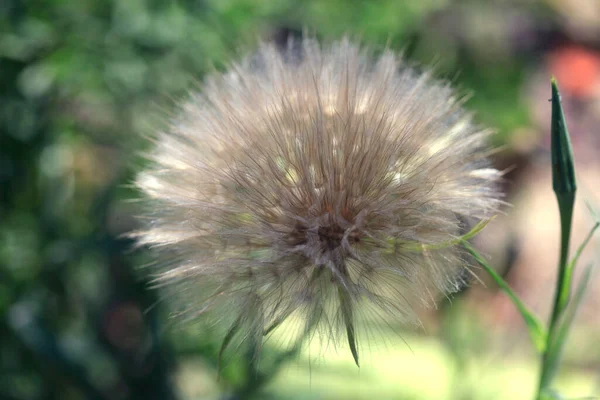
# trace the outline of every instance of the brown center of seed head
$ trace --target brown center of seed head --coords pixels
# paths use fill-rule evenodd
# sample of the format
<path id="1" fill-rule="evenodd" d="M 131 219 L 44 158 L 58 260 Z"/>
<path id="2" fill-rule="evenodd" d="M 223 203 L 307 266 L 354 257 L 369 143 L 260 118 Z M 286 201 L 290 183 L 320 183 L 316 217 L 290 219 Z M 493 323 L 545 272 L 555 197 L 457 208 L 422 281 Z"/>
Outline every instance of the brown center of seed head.
<path id="1" fill-rule="evenodd" d="M 342 222 L 338 221 L 334 218 L 328 217 L 320 221 L 314 226 L 310 228 L 301 223 L 297 223 L 293 230 L 288 234 L 287 243 L 313 261 L 322 263 L 325 260 L 333 253 L 341 250 L 343 255 L 347 251 L 343 250 L 344 241 L 351 245 L 360 243 L 362 234 L 358 228 L 351 226 L 347 226 L 348 222 Z"/>
<path id="2" fill-rule="evenodd" d="M 328 226 L 322 226 L 318 228 L 318 236 L 323 248 L 327 250 L 333 250 L 342 245 L 342 241 L 347 231 L 337 224 L 333 223 Z M 360 241 L 359 233 L 355 230 L 354 230 L 348 234 L 348 241 L 351 243 L 356 243 Z"/>

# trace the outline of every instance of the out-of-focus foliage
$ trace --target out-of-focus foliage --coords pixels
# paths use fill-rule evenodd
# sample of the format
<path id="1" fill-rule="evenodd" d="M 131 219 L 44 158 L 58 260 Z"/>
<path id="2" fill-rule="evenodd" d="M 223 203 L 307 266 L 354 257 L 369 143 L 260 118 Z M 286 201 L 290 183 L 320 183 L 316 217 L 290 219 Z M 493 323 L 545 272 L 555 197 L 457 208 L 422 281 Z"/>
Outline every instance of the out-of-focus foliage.
<path id="1" fill-rule="evenodd" d="M 171 106 L 213 68 L 219 68 L 264 37 L 284 43 L 289 34 L 296 35 L 305 30 L 327 40 L 348 33 L 380 48 L 387 44 L 416 61 L 435 66 L 436 75 L 454 80 L 459 87 L 477 94 L 468 104 L 483 122 L 499 129 L 498 143 L 511 142 L 513 133 L 529 124 L 529 116 L 521 94 L 527 70 L 539 62 L 537 54 L 552 45 L 557 28 L 551 8 L 529 2 L 498 2 L 431 0 L 414 1 L 306 0 L 1 0 L 0 5 L 0 397 L 11 399 L 165 399 L 182 397 L 172 378 L 179 358 L 199 360 L 201 371 L 214 378 L 219 341 L 203 330 L 168 341 L 165 332 L 173 332 L 154 293 L 136 269 L 148 261 L 142 252 L 131 252 L 131 244 L 120 235 L 135 227 L 136 204 L 126 201 L 137 196 L 126 186 L 141 161 L 135 153 L 146 144 L 142 135 L 164 124 Z M 246 399 L 260 392 L 263 384 L 274 377 L 282 355 L 266 353 L 258 373 L 243 356 L 229 362 L 220 384 L 222 390 Z M 216 383 L 200 381 L 216 393 Z"/>

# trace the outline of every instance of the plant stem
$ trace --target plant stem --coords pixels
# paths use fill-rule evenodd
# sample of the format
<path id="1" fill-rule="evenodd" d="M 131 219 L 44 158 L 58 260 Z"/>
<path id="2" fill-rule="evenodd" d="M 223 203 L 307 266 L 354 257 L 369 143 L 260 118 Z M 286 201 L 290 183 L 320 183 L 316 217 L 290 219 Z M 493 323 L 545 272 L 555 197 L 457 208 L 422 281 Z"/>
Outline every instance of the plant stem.
<path id="1" fill-rule="evenodd" d="M 552 311 L 549 324 L 546 346 L 542 358 L 542 368 L 538 391 L 538 400 L 543 390 L 548 388 L 555 372 L 554 363 L 549 363 L 551 355 L 549 352 L 557 331 L 557 324 L 568 301 L 570 289 L 572 270 L 568 268 L 568 260 L 574 200 L 574 196 L 562 196 L 557 193 L 561 219 L 561 239 L 560 258 L 558 268 L 558 275 Z"/>
<path id="2" fill-rule="evenodd" d="M 553 189 L 557 198 L 561 224 L 561 239 L 560 258 L 558 266 L 558 275 L 552 311 L 549 324 L 545 349 L 542 358 L 541 371 L 537 399 L 539 399 L 550 386 L 558 365 L 558 359 L 554 355 L 555 349 L 553 345 L 556 339 L 558 324 L 569 299 L 573 268 L 568 261 L 573 212 L 577 187 L 575 175 L 573 153 L 556 80 L 553 77 L 551 81 L 552 97 L 551 142 L 551 156 Z"/>

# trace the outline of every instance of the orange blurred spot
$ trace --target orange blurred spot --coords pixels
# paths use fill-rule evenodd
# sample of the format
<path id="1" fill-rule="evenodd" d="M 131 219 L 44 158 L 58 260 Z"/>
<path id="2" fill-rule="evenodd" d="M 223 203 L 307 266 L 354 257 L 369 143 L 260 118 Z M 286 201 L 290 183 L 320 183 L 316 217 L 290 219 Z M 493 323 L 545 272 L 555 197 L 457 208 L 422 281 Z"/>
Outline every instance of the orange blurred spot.
<path id="1" fill-rule="evenodd" d="M 591 50 L 581 46 L 571 45 L 556 50 L 549 54 L 548 62 L 551 73 L 555 76 L 559 83 L 563 93 L 578 97 L 587 97 L 592 95 L 600 81 L 600 53 Z"/>

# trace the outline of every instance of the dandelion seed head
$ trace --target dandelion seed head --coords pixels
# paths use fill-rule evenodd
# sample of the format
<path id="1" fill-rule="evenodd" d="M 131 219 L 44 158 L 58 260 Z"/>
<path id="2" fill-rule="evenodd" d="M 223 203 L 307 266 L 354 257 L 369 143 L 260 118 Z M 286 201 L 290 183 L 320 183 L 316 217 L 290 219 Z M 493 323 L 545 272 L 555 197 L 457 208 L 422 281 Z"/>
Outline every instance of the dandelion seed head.
<path id="1" fill-rule="evenodd" d="M 167 130 L 157 135 L 155 148 L 149 152 L 150 166 L 139 174 L 136 183 L 148 201 L 147 226 L 133 234 L 139 244 L 157 248 L 161 262 L 155 282 L 177 294 L 180 314 L 192 318 L 203 315 L 216 320 L 230 314 L 243 329 L 243 337 L 267 334 L 292 315 L 304 322 L 306 329 L 318 329 L 333 337 L 344 331 L 357 362 L 356 341 L 362 315 L 369 314 L 406 323 L 416 323 L 415 307 L 434 305 L 437 298 L 454 292 L 463 284 L 465 265 L 456 246 L 445 245 L 465 233 L 465 221 L 476 222 L 491 216 L 500 205 L 495 185 L 501 174 L 489 164 L 486 140 L 490 132 L 476 126 L 449 85 L 408 67 L 401 58 L 387 50 L 377 57 L 346 39 L 322 47 L 311 38 L 285 50 L 263 43 L 255 54 L 206 79 L 201 92 L 191 95 Z"/>

